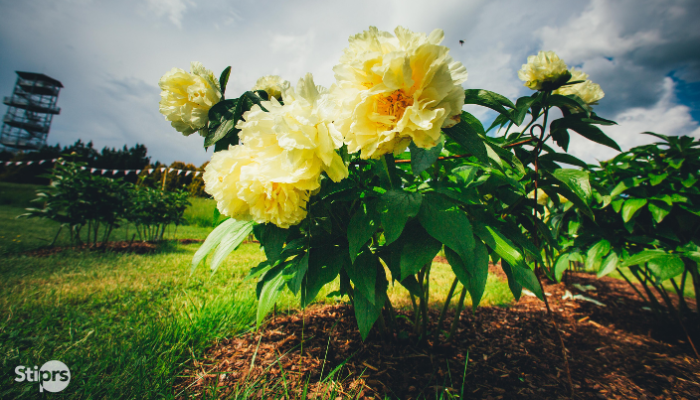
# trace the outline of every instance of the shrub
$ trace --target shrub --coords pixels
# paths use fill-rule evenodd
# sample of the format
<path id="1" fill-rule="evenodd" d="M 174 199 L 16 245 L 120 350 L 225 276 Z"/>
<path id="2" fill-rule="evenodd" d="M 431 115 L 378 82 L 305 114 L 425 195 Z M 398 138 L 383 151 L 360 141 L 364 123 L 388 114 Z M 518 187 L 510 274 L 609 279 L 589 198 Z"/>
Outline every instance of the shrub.
<path id="1" fill-rule="evenodd" d="M 125 213 L 129 198 L 130 184 L 97 175 L 92 175 L 87 171 L 84 163 L 62 160 L 61 158 L 47 177 L 52 181 L 48 189 L 37 190 L 37 198 L 32 202 L 43 203 L 43 208 L 27 208 L 28 212 L 19 217 L 32 217 L 47 218 L 58 222 L 60 226 L 56 238 L 64 227 L 69 228 L 71 242 L 82 245 L 83 239 L 81 233 L 86 226 L 88 228 L 84 240 L 97 246 L 99 227 L 104 227 L 103 243 L 107 241 L 113 229 L 119 226 L 122 217 Z"/>
<path id="2" fill-rule="evenodd" d="M 190 204 L 188 200 L 189 194 L 182 190 L 178 190 L 171 192 L 163 191 L 146 187 L 139 187 L 132 191 L 131 200 L 131 204 L 127 211 L 126 216 L 127 221 L 135 225 L 139 236 L 141 240 L 154 241 L 162 240 L 166 227 L 170 224 L 181 225 L 184 221 L 184 213 L 188 205 Z"/>

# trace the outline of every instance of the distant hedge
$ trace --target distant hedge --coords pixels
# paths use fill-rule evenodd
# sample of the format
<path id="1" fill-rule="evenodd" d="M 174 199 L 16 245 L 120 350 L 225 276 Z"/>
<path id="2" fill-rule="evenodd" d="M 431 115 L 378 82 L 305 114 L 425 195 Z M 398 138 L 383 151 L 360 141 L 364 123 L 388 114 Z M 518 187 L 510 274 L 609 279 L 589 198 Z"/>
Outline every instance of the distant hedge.
<path id="1" fill-rule="evenodd" d="M 204 183 L 202 177 L 207 162 L 198 167 L 178 161 L 172 163 L 168 165 L 157 161 L 151 164 L 151 159 L 147 154 L 147 148 L 141 144 L 137 144 L 130 148 L 125 145 L 122 149 L 105 147 L 100 151 L 96 150 L 92 142 L 85 143 L 80 140 L 69 146 L 45 146 L 38 151 L 13 153 L 5 150 L 0 152 L 0 181 L 19 183 L 41 184 L 45 185 L 50 183 L 46 175 L 54 166 L 52 162 L 37 163 L 41 160 L 52 160 L 61 157 L 67 158 L 73 161 L 82 163 L 88 168 L 115 170 L 134 170 L 128 174 L 112 175 L 108 173 L 104 176 L 114 177 L 132 183 L 147 187 L 163 188 L 163 177 L 162 168 L 172 168 L 183 171 L 179 173 L 170 171 L 165 178 L 165 189 L 171 191 L 178 189 L 185 190 L 194 196 L 209 197 L 204 191 Z M 21 165 L 5 165 L 7 161 L 15 162 L 22 161 Z M 30 161 L 37 161 L 29 165 L 25 164 Z M 149 169 L 153 170 L 151 174 L 147 173 Z M 141 170 L 137 176 L 135 170 Z M 186 171 L 193 171 L 188 175 Z M 198 170 L 200 175 L 195 176 Z"/>

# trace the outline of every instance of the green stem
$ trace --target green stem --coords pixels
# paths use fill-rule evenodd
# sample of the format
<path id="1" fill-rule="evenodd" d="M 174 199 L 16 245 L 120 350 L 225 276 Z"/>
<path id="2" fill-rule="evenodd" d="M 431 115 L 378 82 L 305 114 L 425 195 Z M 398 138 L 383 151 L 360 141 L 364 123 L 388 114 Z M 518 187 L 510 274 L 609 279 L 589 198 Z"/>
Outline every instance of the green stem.
<path id="1" fill-rule="evenodd" d="M 698 264 L 688 259 L 683 258 L 684 263 L 687 270 L 689 270 L 692 279 L 696 300 L 700 295 L 700 273 L 698 273 Z M 700 307 L 696 307 L 696 311 L 700 317 Z"/>
<path id="2" fill-rule="evenodd" d="M 678 296 L 680 312 L 683 314 L 687 314 L 689 309 L 685 300 L 683 290 L 678 286 L 673 278 L 670 279 L 672 285 Z M 684 283 L 685 275 L 686 271 L 684 271 L 684 275 L 682 279 L 682 283 Z"/>
<path id="3" fill-rule="evenodd" d="M 650 304 L 657 314 L 660 314 L 662 308 L 660 304 L 647 285 L 646 280 L 641 277 L 640 274 L 643 274 L 643 271 L 637 266 L 630 267 L 630 271 L 641 284 L 650 301 L 649 305 Z"/>
<path id="4" fill-rule="evenodd" d="M 636 286 L 636 285 L 632 283 L 628 277 L 624 274 L 623 273 L 621 269 L 618 269 L 618 272 L 623 278 L 634 290 L 644 302 L 648 304 L 650 303 L 646 297 L 642 294 Z"/>
<path id="5" fill-rule="evenodd" d="M 62 224 L 61 224 L 54 238 L 50 244 L 49 247 L 53 247 L 64 225 Z"/>
<path id="6" fill-rule="evenodd" d="M 439 337 L 439 333 L 450 303 L 458 282 L 458 279 L 455 277 L 448 293 L 442 310 L 435 330 L 435 340 L 437 341 Z"/>
<path id="7" fill-rule="evenodd" d="M 464 287 L 461 292 L 460 297 L 458 301 L 457 306 L 450 331 L 449 335 L 448 340 L 452 341 L 455 335 L 457 329 L 464 303 L 467 291 L 466 287 Z"/>

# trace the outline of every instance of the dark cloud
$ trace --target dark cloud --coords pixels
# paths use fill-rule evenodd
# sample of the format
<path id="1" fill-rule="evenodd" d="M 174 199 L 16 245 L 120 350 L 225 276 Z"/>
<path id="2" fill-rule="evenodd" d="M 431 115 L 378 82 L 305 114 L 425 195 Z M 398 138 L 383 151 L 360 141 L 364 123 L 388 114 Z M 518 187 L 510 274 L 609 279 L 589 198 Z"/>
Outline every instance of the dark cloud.
<path id="1" fill-rule="evenodd" d="M 373 25 L 391 32 L 398 24 L 423 33 L 441 27 L 454 58 L 464 63 L 470 73 L 465 87 L 490 89 L 514 99 L 529 92 L 517 77 L 517 71 L 529 55 L 543 49 L 557 51 L 568 63 L 582 68 L 607 92 L 597 109 L 601 115 L 626 121 L 614 134 L 623 136 L 626 146 L 649 140 L 628 134 L 648 123 L 665 134 L 699 132 L 692 116 L 698 103 L 682 93 L 696 93 L 685 85 L 700 80 L 700 24 L 696 24 L 700 3 L 693 1 L 583 1 L 579 2 L 541 1 L 474 1 L 452 0 L 429 2 L 415 0 L 384 2 L 361 0 L 352 2 L 280 1 L 262 3 L 250 0 L 242 1 L 148 0 L 144 2 L 93 2 L 86 0 L 38 0 L 30 2 L 0 1 L 0 95 L 9 95 L 15 82 L 14 70 L 40 71 L 62 81 L 66 87 L 58 100 L 63 113 L 56 117 L 48 141 L 66 143 L 79 139 L 94 141 L 97 146 L 145 143 L 154 159 L 200 163 L 209 158 L 197 134 L 186 138 L 175 132 L 158 112 L 158 78 L 173 67 L 188 68 L 191 60 L 198 60 L 217 74 L 228 65 L 233 65 L 227 94 L 228 98 L 250 88 L 259 76 L 276 73 L 294 83 L 307 72 L 313 73 L 317 83 L 327 86 L 333 83 L 332 69 L 346 45 L 348 37 Z M 481 119 L 494 118 L 485 109 L 469 108 Z"/>

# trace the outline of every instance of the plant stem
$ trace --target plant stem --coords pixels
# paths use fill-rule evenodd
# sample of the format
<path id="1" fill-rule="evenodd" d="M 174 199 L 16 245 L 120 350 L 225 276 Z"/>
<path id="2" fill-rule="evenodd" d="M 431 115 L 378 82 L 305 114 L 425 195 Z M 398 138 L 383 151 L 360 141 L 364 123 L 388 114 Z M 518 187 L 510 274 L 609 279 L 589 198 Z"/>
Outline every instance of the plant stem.
<path id="1" fill-rule="evenodd" d="M 424 267 L 425 271 L 424 276 L 424 281 L 422 285 L 422 296 L 423 298 L 421 302 L 422 316 L 422 320 L 421 337 L 425 338 L 428 333 L 428 315 L 429 293 L 429 282 L 430 268 L 430 264 L 428 264 Z"/>
<path id="2" fill-rule="evenodd" d="M 645 303 L 649 304 L 649 302 L 647 299 L 629 279 L 625 274 L 623 274 L 621 269 L 618 269 L 618 272 L 623 278 L 634 290 Z"/>
<path id="3" fill-rule="evenodd" d="M 453 320 L 448 339 L 452 341 L 456 332 L 464 304 L 465 299 L 467 291 L 466 287 L 464 287 L 461 292 L 460 297 L 458 301 L 454 319 Z"/>
<path id="4" fill-rule="evenodd" d="M 674 279 L 670 279 L 672 285 L 678 296 L 680 312 L 683 314 L 689 314 L 689 308 L 685 299 L 684 294 L 684 288 L 688 270 L 684 270 L 682 275 L 680 288 L 676 283 Z"/>
<path id="5" fill-rule="evenodd" d="M 62 224 L 61 224 L 58 229 L 57 233 L 52 241 L 49 246 L 49 247 L 53 247 L 64 225 Z"/>
<path id="6" fill-rule="evenodd" d="M 657 314 L 661 314 L 662 307 L 647 285 L 646 280 L 641 278 L 640 273 L 643 274 L 643 271 L 637 266 L 630 267 L 630 271 L 641 284 L 650 300 L 650 304 Z"/>
<path id="7" fill-rule="evenodd" d="M 448 293 L 442 310 L 436 327 L 435 334 L 435 340 L 437 341 L 439 338 L 439 333 L 450 303 L 458 282 L 458 279 L 455 277 Z"/>
<path id="8" fill-rule="evenodd" d="M 690 271 L 690 273 L 695 291 L 695 295 L 696 299 L 700 296 L 700 273 L 698 273 L 698 264 L 684 257 L 683 259 L 686 269 Z M 700 317 L 700 307 L 696 307 L 696 312 Z"/>
<path id="9" fill-rule="evenodd" d="M 535 148 L 534 170 L 535 174 L 534 179 L 534 203 L 533 210 L 534 230 L 533 234 L 536 248 L 540 247 L 539 241 L 537 209 L 538 186 L 539 178 L 539 158 L 544 142 L 543 138 L 546 130 L 548 115 L 548 107 L 545 105 L 543 123 L 540 130 L 540 136 Z M 546 306 L 548 317 L 553 326 L 560 343 L 570 390 L 570 396 L 573 400 L 575 394 L 565 345 L 562 337 L 552 313 L 547 297 L 544 292 L 544 288 L 541 280 L 542 268 L 535 259 L 535 274 L 543 295 L 543 299 Z M 543 92 L 543 103 L 548 98 L 549 91 Z"/>

